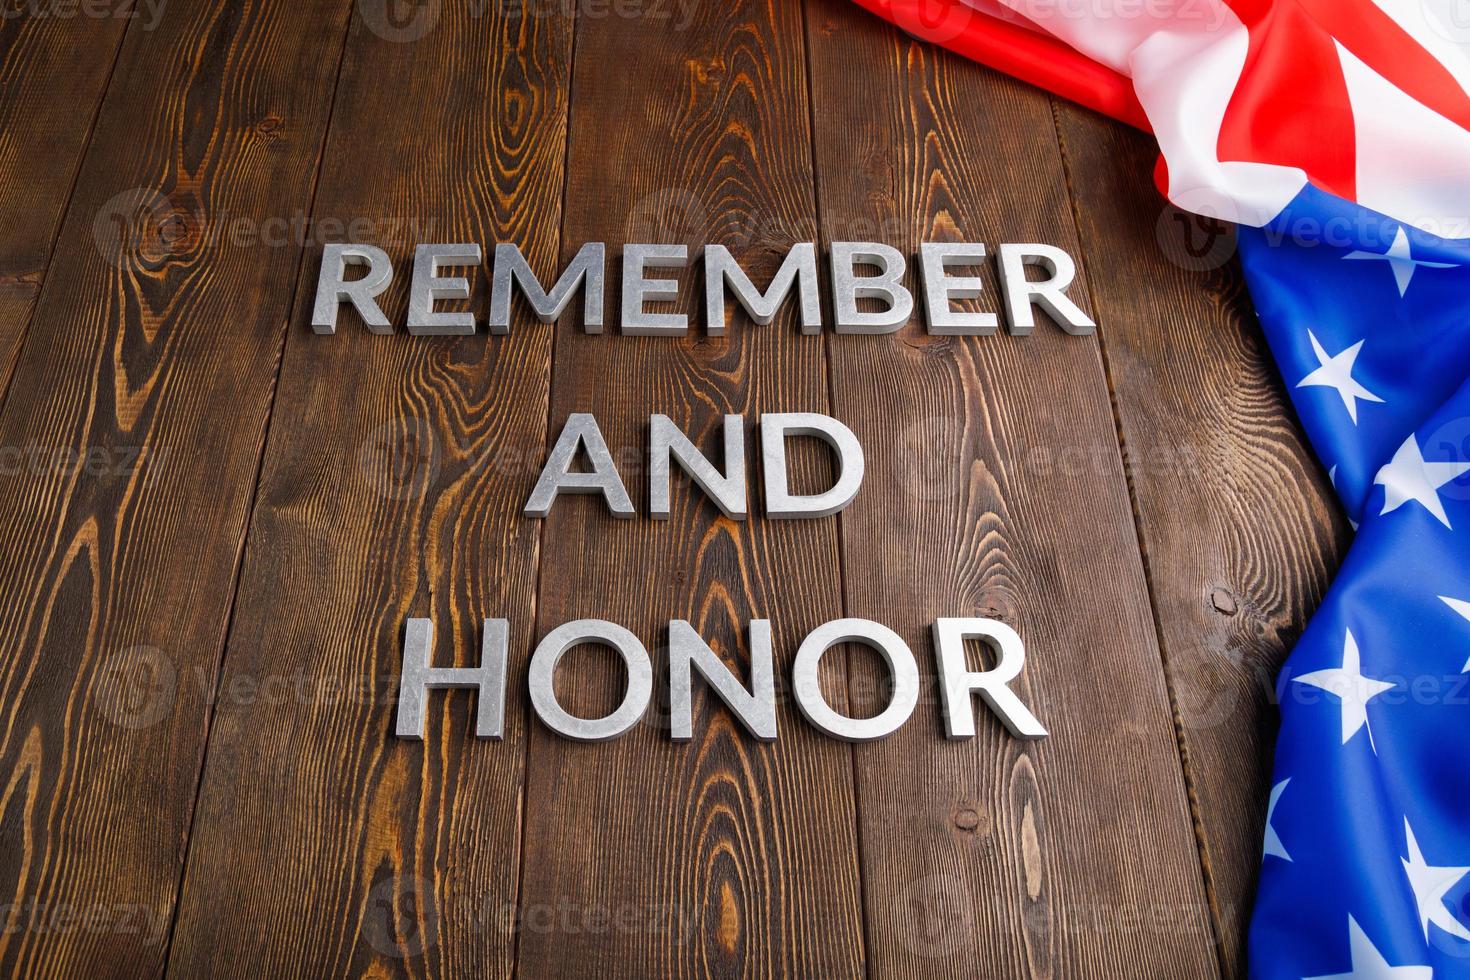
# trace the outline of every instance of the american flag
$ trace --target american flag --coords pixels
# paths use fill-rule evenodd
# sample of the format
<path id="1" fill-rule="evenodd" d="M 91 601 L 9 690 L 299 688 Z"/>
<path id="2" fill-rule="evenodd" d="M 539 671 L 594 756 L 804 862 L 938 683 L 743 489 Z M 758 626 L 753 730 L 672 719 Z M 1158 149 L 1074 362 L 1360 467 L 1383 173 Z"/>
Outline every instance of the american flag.
<path id="1" fill-rule="evenodd" d="M 1242 266 L 1281 376 L 1356 532 L 1345 562 L 1277 679 L 1281 719 L 1249 947 L 1251 973 L 1259 977 L 1420 978 L 1470 976 L 1470 3 L 1465 0 L 857 0 L 907 30 L 1156 134 L 1161 149 L 1160 188 L 1181 208 L 1236 222 Z"/>

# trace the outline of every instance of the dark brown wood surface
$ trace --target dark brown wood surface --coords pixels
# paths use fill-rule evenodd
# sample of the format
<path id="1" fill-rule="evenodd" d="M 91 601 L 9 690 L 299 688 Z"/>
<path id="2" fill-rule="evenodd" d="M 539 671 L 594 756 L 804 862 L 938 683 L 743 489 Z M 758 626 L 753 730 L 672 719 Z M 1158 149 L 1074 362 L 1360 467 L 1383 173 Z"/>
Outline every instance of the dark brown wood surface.
<path id="1" fill-rule="evenodd" d="M 260 236 L 229 237 L 227 221 L 307 205 L 330 103 L 346 12 L 339 4 L 223 2 L 174 3 L 154 32 L 128 30 L 0 416 L 0 446 L 17 447 L 21 460 L 0 487 L 0 762 L 6 776 L 0 806 L 7 901 L 0 962 L 17 975 L 145 975 L 162 971 L 188 840 L 216 673 L 225 637 L 278 357 L 301 249 L 271 246 Z M 92 56 L 80 33 L 72 59 Z M 6 31 L 24 28 L 23 18 L 4 22 Z"/>
<path id="2" fill-rule="evenodd" d="M 0 241 L 0 394 L 7 388 L 36 297 L 40 291 L 84 151 L 88 143 L 128 19 L 112 17 L 102 22 L 53 16 L 11 19 L 0 32 L 0 143 L 0 229 L 5 229 Z M 104 227 L 115 234 L 114 217 L 103 215 Z"/>
<path id="3" fill-rule="evenodd" d="M 1149 195 L 1153 149 L 1142 135 L 1103 123 L 1086 112 L 1064 105 L 1057 114 L 1080 231 L 1092 276 L 1124 449 L 1180 740 L 1190 784 L 1212 910 L 1228 970 L 1243 973 L 1241 957 L 1260 851 L 1275 726 L 1275 673 L 1324 591 L 1346 542 L 1346 526 L 1325 477 L 1300 436 L 1238 273 L 1228 230 L 1171 208 L 1163 208 Z"/>
<path id="4" fill-rule="evenodd" d="M 940 976 L 954 958 L 985 963 L 996 975 L 1204 975 L 1215 969 L 1213 943 L 1105 378 L 1095 337 L 1078 339 L 1049 327 L 1027 337 L 942 338 L 929 335 L 917 320 L 892 338 L 841 338 L 830 345 L 836 410 L 876 457 L 861 498 L 842 517 L 849 614 L 882 619 L 927 653 L 926 630 L 940 616 L 994 616 L 1016 628 L 1028 646 L 1025 695 L 1051 734 L 1035 743 L 1012 739 L 997 725 L 978 726 L 976 739 L 945 745 L 934 698 L 899 734 L 857 749 L 864 878 L 875 975 Z M 840 241 L 871 215 L 885 220 L 883 240 L 914 254 L 921 241 L 1048 241 L 1080 255 L 1047 95 L 970 66 L 892 29 L 876 30 L 860 9 L 813 9 L 813 88 L 818 105 L 818 183 L 825 236 Z M 1087 307 L 1088 284 L 1079 279 L 1072 294 Z"/>
<path id="5" fill-rule="evenodd" d="M 404 618 L 429 616 L 437 625 L 438 664 L 477 659 L 482 619 L 508 616 L 517 654 L 532 642 L 539 527 L 520 516 L 522 474 L 500 469 L 505 457 L 543 444 L 553 332 L 522 315 L 509 338 L 478 336 L 425 343 L 405 334 L 372 337 L 349 312 L 335 337 L 289 331 L 200 799 L 170 971 L 177 976 L 381 973 L 405 962 L 442 976 L 504 975 L 511 970 L 515 938 L 502 913 L 517 903 L 525 730 L 520 696 L 512 698 L 504 744 L 475 741 L 471 696 L 438 697 L 422 744 L 391 737 Z M 516 242 L 538 268 L 555 261 L 562 196 L 571 28 L 563 18 L 520 19 L 449 8 L 416 42 L 385 37 L 353 18 L 312 214 L 314 239 L 344 228 L 410 262 L 415 241 Z M 316 268 L 302 269 L 292 323 L 309 323 Z M 407 274 L 384 303 L 396 322 L 403 321 Z M 524 656 L 516 656 L 511 689 L 522 691 Z"/>
<path id="6" fill-rule="evenodd" d="M 0 876 L 0 970 L 15 976 L 1237 976 L 1258 857 L 1272 728 L 1271 677 L 1332 575 L 1344 529 L 1282 396 L 1228 249 L 1186 240 L 1150 183 L 1147 139 L 912 39 L 843 1 L 618 4 L 171 0 L 61 18 L 22 11 L 0 26 L 0 361 Z M 617 335 L 617 257 L 624 242 L 724 243 L 761 283 L 794 241 L 1050 241 L 1079 259 L 1074 296 L 1100 321 L 1096 336 L 933 338 L 917 322 L 889 337 L 800 336 L 788 307 L 766 328 L 736 312 L 724 338 L 704 334 L 699 273 L 679 274 L 693 329 L 681 340 Z M 587 240 L 609 243 L 608 333 L 584 335 L 579 314 L 542 326 L 518 303 L 509 337 L 372 336 L 345 310 L 335 337 L 310 332 L 310 304 L 324 242 L 378 243 L 400 273 L 384 307 L 401 323 L 414 243 L 515 241 L 545 280 Z M 753 478 L 756 417 L 771 411 L 829 411 L 857 431 L 869 459 L 863 493 L 837 519 L 784 521 L 726 519 L 679 477 L 670 521 L 647 518 L 646 416 L 668 414 L 717 460 L 721 415 L 744 413 Z M 855 747 L 816 734 L 786 691 L 797 642 L 815 625 L 846 614 L 888 623 L 914 648 L 927 686 L 912 720 L 889 740 Z M 636 632 L 655 656 L 656 700 L 645 722 L 614 743 L 573 744 L 530 717 L 524 668 L 537 638 L 572 617 L 610 618 Z M 941 615 L 995 615 L 1027 640 L 1023 693 L 1052 734 L 1024 744 L 982 715 L 975 740 L 942 739 L 927 626 Z M 752 617 L 772 620 L 781 694 L 777 742 L 756 743 L 700 688 L 691 743 L 667 737 L 666 622 L 686 618 L 739 671 Z M 433 694 L 423 743 L 391 737 L 404 619 L 434 619 L 438 664 L 472 663 L 485 617 L 511 620 L 505 740 L 475 740 L 470 693 Z M 641 516 L 618 522 L 592 497 L 563 498 L 544 522 L 520 515 L 550 440 L 573 411 L 596 413 Z M 622 678 L 593 647 L 573 651 L 556 684 L 567 706 L 590 715 L 618 700 Z M 882 674 L 869 652 L 847 647 L 824 659 L 823 690 L 859 715 L 879 708 Z M 816 451 L 798 458 L 798 482 L 816 487 L 830 467 Z M 486 278 L 467 306 L 484 317 Z"/>
<path id="7" fill-rule="evenodd" d="M 627 737 L 605 745 L 574 744 L 534 725 L 528 757 L 523 922 L 543 909 L 569 907 L 574 921 L 591 905 L 605 906 L 634 925 L 608 931 L 525 928 L 520 945 L 521 974 L 537 977 L 584 971 L 597 976 L 854 976 L 865 969 L 852 757 L 849 745 L 819 736 L 791 710 L 781 712 L 779 741 L 762 746 L 743 733 L 717 701 L 701 697 L 694 741 L 675 745 L 659 710 Z M 724 243 L 762 282 L 793 242 L 813 240 L 816 226 L 801 10 L 796 4 L 699 4 L 674 44 L 647 45 L 647 25 L 625 17 L 583 18 L 578 25 L 564 242 Z M 772 621 L 778 673 L 786 677 L 799 637 L 842 611 L 836 528 L 832 521 L 726 521 L 680 482 L 670 520 L 613 520 L 595 498 L 564 499 L 546 521 L 537 633 L 574 618 L 604 617 L 630 628 L 654 653 L 656 677 L 669 619 L 686 619 L 745 675 L 745 623 L 753 617 Z M 669 415 L 717 460 L 723 414 L 744 414 L 750 430 L 761 412 L 830 411 L 823 339 L 799 335 L 788 308 L 769 327 L 733 329 L 724 339 L 692 334 L 682 341 L 560 331 L 551 381 L 553 430 L 572 412 L 594 412 L 616 457 L 635 461 L 623 472 L 641 512 L 647 512 L 646 468 L 639 464 L 650 411 Z M 567 695 L 611 708 L 620 692 L 592 657 L 568 664 Z M 695 316 L 702 277 L 686 275 L 684 311 Z M 638 65 L 635 72 L 608 72 L 608 65 Z"/>

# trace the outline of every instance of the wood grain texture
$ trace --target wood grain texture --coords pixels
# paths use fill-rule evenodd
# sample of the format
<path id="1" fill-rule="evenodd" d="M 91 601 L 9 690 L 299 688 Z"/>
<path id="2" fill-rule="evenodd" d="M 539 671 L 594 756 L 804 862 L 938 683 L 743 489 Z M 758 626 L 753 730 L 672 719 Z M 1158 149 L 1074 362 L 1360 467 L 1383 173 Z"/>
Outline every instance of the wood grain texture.
<path id="1" fill-rule="evenodd" d="M 252 689 L 274 678 L 302 679 L 290 696 L 274 700 L 222 698 L 213 732 L 170 972 L 175 976 L 510 975 L 514 945 L 524 738 L 524 663 L 532 638 L 539 525 L 521 516 L 524 471 L 543 446 L 553 332 L 520 310 L 509 337 L 432 338 L 370 335 L 347 307 L 334 336 L 315 336 L 308 327 L 320 250 L 315 244 L 301 275 L 221 690 Z M 566 17 L 508 16 L 498 9 L 445 3 L 432 27 L 415 40 L 385 40 L 358 13 L 353 22 L 313 220 L 379 229 L 369 238 L 395 258 L 399 282 L 384 299 L 391 322 L 402 324 L 415 241 L 516 242 L 543 275 L 557 259 L 572 22 Z M 434 619 L 438 664 L 477 664 L 484 618 L 510 618 L 512 655 L 504 742 L 477 741 L 471 692 L 433 695 L 423 743 L 394 738 L 394 714 L 405 618 Z M 477 316 L 483 320 L 485 275 L 475 274 Z"/>
<path id="2" fill-rule="evenodd" d="M 204 743 L 207 716 L 263 433 L 298 249 L 220 238 L 229 217 L 275 214 L 306 202 L 323 134 L 345 11 L 337 3 L 192 3 L 179 0 L 155 32 L 128 34 L 0 422 L 0 447 L 37 447 L 39 461 L 0 483 L 0 870 L 8 918 L 0 938 L 0 965 L 20 975 L 148 975 L 161 969 Z M 54 917 L 94 910 L 98 918 L 56 927 Z"/>
<path id="3" fill-rule="evenodd" d="M 1227 250 L 1199 263 L 1150 185 L 1147 139 L 910 39 L 846 1 L 598 4 L 296 0 L 168 0 L 162 22 L 18 17 L 0 26 L 0 380 L 14 376 L 0 417 L 0 975 L 587 977 L 1238 976 L 1268 784 L 1272 678 L 1335 568 L 1346 530 L 1294 425 Z M 724 243 L 762 285 L 794 241 L 1052 241 L 1080 259 L 1075 295 L 1102 323 L 1097 337 L 933 338 L 916 321 L 892 337 L 799 336 L 790 303 L 768 328 L 733 309 L 727 338 L 704 334 L 701 273 L 679 273 L 688 338 L 618 337 L 619 251 L 634 242 Z M 518 301 L 510 337 L 374 337 L 346 311 L 333 338 L 310 333 L 310 304 L 323 241 L 346 239 L 386 247 L 399 274 L 383 305 L 401 323 L 414 243 L 517 241 L 545 282 L 586 240 L 609 243 L 607 334 L 583 335 L 579 312 L 544 327 Z M 850 424 L 868 450 L 865 488 L 838 519 L 767 522 L 753 481 L 750 520 L 730 522 L 679 475 L 669 522 L 647 518 L 647 415 L 667 413 L 718 463 L 722 413 L 745 413 L 749 477 L 758 482 L 756 417 L 771 411 L 825 411 Z M 797 644 L 812 627 L 843 614 L 879 619 L 908 639 L 927 681 L 918 712 L 888 741 L 854 748 L 815 734 L 786 689 Z M 524 671 L 537 638 L 577 617 L 609 618 L 635 631 L 654 656 L 655 701 L 644 724 L 614 743 L 580 745 L 551 734 L 529 714 Z M 995 615 L 1018 628 L 1029 649 L 1021 690 L 1052 736 L 1022 744 L 982 713 L 975 740 L 945 742 L 932 680 L 931 620 L 952 615 Z M 779 741 L 758 744 L 696 683 L 694 741 L 668 739 L 666 621 L 684 617 L 743 675 L 747 619 L 773 621 L 781 708 Z M 422 744 L 392 737 L 404 619 L 433 617 L 438 664 L 474 662 L 484 617 L 512 622 L 505 741 L 475 740 L 469 692 L 433 694 Z M 549 443 L 572 411 L 599 418 L 641 516 L 613 521 L 596 497 L 563 497 L 545 522 L 520 515 Z M 576 649 L 557 678 L 564 705 L 589 717 L 611 708 L 623 687 L 604 650 Z M 824 659 L 823 690 L 857 715 L 880 708 L 884 677 L 870 653 L 844 648 Z M 797 484 L 818 489 L 830 461 L 800 445 Z M 486 313 L 484 272 L 468 307 Z"/>
<path id="4" fill-rule="evenodd" d="M 116 53 L 129 19 L 47 16 L 41 4 L 39 16 L 30 4 L 6 9 L 0 27 L 0 172 L 6 175 L 0 191 L 0 305 L 0 397 L 7 387 L 52 251 L 94 121 L 115 62 Z"/>
<path id="5" fill-rule="evenodd" d="M 685 618 L 744 676 L 746 622 L 752 616 L 772 620 L 778 673 L 786 678 L 800 637 L 841 612 L 836 526 L 830 521 L 728 521 L 680 478 L 669 521 L 610 519 L 598 498 L 564 497 L 546 520 L 538 624 L 540 634 L 573 617 L 607 618 L 630 628 L 653 652 L 658 700 L 646 723 L 612 744 L 571 744 L 533 721 L 528 771 L 519 977 L 853 977 L 865 972 L 850 749 L 814 733 L 784 697 L 777 743 L 757 744 L 698 686 L 693 742 L 671 743 L 664 718 L 667 620 Z M 813 240 L 815 222 L 800 8 L 792 3 L 697 4 L 685 29 L 629 17 L 582 18 L 578 27 L 564 241 L 725 243 L 760 283 L 770 276 L 792 242 Z M 800 336 L 788 307 L 766 328 L 739 317 L 726 338 L 707 338 L 698 322 L 685 339 L 582 335 L 563 324 L 558 333 L 551 416 L 554 432 L 574 410 L 596 413 L 642 515 L 648 507 L 644 447 L 649 412 L 668 414 L 717 460 L 721 414 L 744 413 L 752 452 L 756 417 L 765 411 L 828 411 L 823 338 Z M 584 715 L 600 714 L 619 699 L 621 678 L 594 647 L 566 664 L 557 681 L 568 707 Z M 685 275 L 680 310 L 697 310 L 701 277 Z M 822 459 L 803 457 L 805 486 L 821 478 Z M 825 659 L 833 689 L 841 691 L 842 656 Z"/>
<path id="6" fill-rule="evenodd" d="M 1057 113 L 1095 299 L 1107 325 L 1103 337 L 1182 742 L 1200 827 L 1200 839 L 1228 973 L 1244 975 L 1244 937 L 1259 861 L 1276 715 L 1272 700 L 1277 669 L 1322 597 L 1347 541 L 1346 529 L 1325 477 L 1302 438 L 1257 324 L 1228 238 L 1218 241 L 1201 222 L 1166 207 L 1148 179 L 1155 151 L 1144 137 L 1063 105 Z"/>
<path id="7" fill-rule="evenodd" d="M 949 977 L 960 962 L 975 974 L 1040 977 L 1200 977 L 1217 971 L 1209 920 L 1110 404 L 1095 337 L 1071 337 L 1045 320 L 1029 338 L 929 336 L 918 316 L 901 333 L 881 338 L 842 338 L 830 345 L 835 408 L 868 448 L 870 463 L 863 495 L 841 516 L 849 614 L 882 617 L 918 650 L 927 694 L 913 720 L 893 737 L 857 748 L 863 867 L 873 973 L 885 977 Z M 878 221 L 885 240 L 913 255 L 924 241 L 1049 242 L 1078 254 L 1062 165 L 1046 96 L 911 38 L 859 12 L 815 4 L 810 25 L 820 199 L 824 238 L 844 238 L 862 222 Z M 981 705 L 975 740 L 944 741 L 928 629 L 940 616 L 993 616 L 1014 626 L 1028 646 L 1022 694 L 1051 731 L 1035 743 L 1012 739 Z M 854 674 L 854 700 L 877 688 L 883 675 Z M 987 268 L 985 309 L 1000 309 L 993 276 Z M 1088 285 L 1079 278 L 1070 293 L 1088 307 Z"/>

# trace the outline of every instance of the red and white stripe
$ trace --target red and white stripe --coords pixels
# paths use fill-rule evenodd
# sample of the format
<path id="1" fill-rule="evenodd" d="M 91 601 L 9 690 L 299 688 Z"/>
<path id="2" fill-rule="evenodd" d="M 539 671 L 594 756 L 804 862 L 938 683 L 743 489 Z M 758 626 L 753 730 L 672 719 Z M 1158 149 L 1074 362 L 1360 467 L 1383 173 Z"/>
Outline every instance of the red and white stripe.
<path id="1" fill-rule="evenodd" d="M 1167 167 L 1166 193 L 1180 207 L 1251 225 L 1265 224 L 1309 183 L 1402 222 L 1448 237 L 1470 237 L 1470 4 L 1463 0 L 858 0 L 909 31 L 1155 132 Z"/>

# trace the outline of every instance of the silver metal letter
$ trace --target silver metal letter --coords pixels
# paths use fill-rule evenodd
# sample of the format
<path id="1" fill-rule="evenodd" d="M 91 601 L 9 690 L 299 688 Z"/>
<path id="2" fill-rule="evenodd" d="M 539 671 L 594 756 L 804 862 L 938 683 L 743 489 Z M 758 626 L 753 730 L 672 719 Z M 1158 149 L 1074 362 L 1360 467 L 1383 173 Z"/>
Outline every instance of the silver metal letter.
<path id="1" fill-rule="evenodd" d="M 864 619 L 842 619 L 825 623 L 808 635 L 799 648 L 793 670 L 793 687 L 798 706 L 809 722 L 826 734 L 846 741 L 861 742 L 883 738 L 899 728 L 913 712 L 919 697 L 919 673 L 912 652 L 898 635 L 883 625 Z M 894 680 L 890 704 L 879 715 L 866 719 L 855 719 L 839 714 L 827 703 L 821 690 L 818 669 L 821 658 L 828 648 L 843 642 L 857 642 L 871 647 L 883 656 Z"/>
<path id="2" fill-rule="evenodd" d="M 627 518 L 635 517 L 635 509 L 617 471 L 613 460 L 595 419 L 591 414 L 573 413 L 569 417 L 550 454 L 524 510 L 526 516 L 545 518 L 559 492 L 578 493 L 601 493 L 614 517 Z M 585 449 L 593 472 L 572 472 L 571 468 L 579 448 Z"/>
<path id="3" fill-rule="evenodd" d="M 749 732 L 761 741 L 774 741 L 777 736 L 773 660 L 769 620 L 750 620 L 748 636 L 751 665 L 751 690 L 747 690 L 687 621 L 675 620 L 669 623 L 671 738 L 676 741 L 689 741 L 692 737 L 692 666 Z"/>
<path id="4" fill-rule="evenodd" d="M 585 334 L 601 334 L 603 326 L 605 252 L 604 242 L 591 242 L 583 245 L 548 294 L 515 244 L 498 243 L 495 250 L 488 323 L 491 334 L 502 335 L 509 333 L 512 283 L 517 284 L 540 321 L 544 323 L 554 322 L 566 308 L 576 288 L 585 284 L 583 321 Z"/>
<path id="5" fill-rule="evenodd" d="M 999 325 L 994 312 L 965 312 L 952 310 L 950 299 L 972 299 L 982 296 L 983 280 L 978 276 L 948 276 L 946 269 L 953 267 L 966 267 L 980 265 L 986 257 L 985 245 L 979 243 L 921 243 L 920 254 L 928 332 L 932 335 L 991 335 Z"/>
<path id="6" fill-rule="evenodd" d="M 835 328 L 837 333 L 858 334 L 884 334 L 896 331 L 908 322 L 913 308 L 913 296 L 902 284 L 906 263 L 903 255 L 891 246 L 872 242 L 833 242 L 831 250 Z M 876 298 L 887 302 L 888 310 L 876 312 L 858 311 L 857 299 Z M 855 265 L 874 265 L 881 271 L 871 276 L 857 276 Z"/>
<path id="7" fill-rule="evenodd" d="M 706 328 L 709 335 L 718 336 L 726 333 L 724 291 L 727 281 L 731 292 L 755 323 L 765 326 L 772 322 L 779 304 L 785 300 L 795 282 L 798 286 L 801 309 L 801 333 L 816 334 L 822 329 L 815 244 L 805 242 L 794 244 L 763 295 L 755 286 L 725 246 L 716 244 L 705 247 Z"/>
<path id="8" fill-rule="evenodd" d="M 476 266 L 481 265 L 482 255 L 479 244 L 419 244 L 415 251 L 407 319 L 407 332 L 417 335 L 469 335 L 475 332 L 474 314 L 469 311 L 434 311 L 435 300 L 448 299 L 467 299 L 470 295 L 470 284 L 465 277 L 439 277 L 437 273 L 441 268 Z"/>
<path id="9" fill-rule="evenodd" d="M 670 515 L 671 480 L 671 458 L 677 459 L 680 466 L 713 501 L 725 516 L 735 520 L 744 520 L 747 514 L 743 415 L 731 414 L 724 415 L 724 453 L 726 474 L 722 475 L 667 416 L 656 414 L 650 417 L 650 515 L 656 519 L 668 519 Z"/>
<path id="10" fill-rule="evenodd" d="M 1001 244 L 999 248 L 999 272 L 1010 333 L 1014 335 L 1029 335 L 1034 325 L 1033 304 L 1046 312 L 1069 334 L 1086 335 L 1093 332 L 1096 324 L 1064 293 L 1075 277 L 1076 268 L 1073 259 L 1062 249 L 1046 244 Z M 1027 266 L 1038 266 L 1047 273 L 1048 279 L 1029 282 L 1025 271 Z"/>
<path id="11" fill-rule="evenodd" d="M 374 298 L 388 287 L 393 277 L 392 261 L 380 247 L 357 244 L 327 244 L 324 249 L 313 310 L 312 328 L 317 334 L 334 334 L 340 302 L 350 301 L 369 330 L 378 334 L 390 334 L 394 330 Z M 362 277 L 349 281 L 345 280 L 345 268 L 349 265 L 367 266 L 367 271 Z"/>
<path id="12" fill-rule="evenodd" d="M 622 627 L 607 621 L 588 619 L 568 622 L 556 628 L 543 639 L 533 654 L 528 673 L 530 696 L 534 708 L 543 723 L 553 731 L 567 738 L 579 741 L 606 741 L 624 734 L 643 717 L 650 700 L 653 678 L 652 664 L 645 648 L 634 635 Z M 554 675 L 559 660 L 570 648 L 583 643 L 598 643 L 612 648 L 622 657 L 627 673 L 627 686 L 623 701 L 611 714 L 599 719 L 582 719 L 567 713 L 557 701 L 554 688 Z"/>
<path id="13" fill-rule="evenodd" d="M 651 313 L 644 310 L 644 301 L 671 301 L 678 298 L 678 282 L 671 279 L 646 279 L 644 273 L 646 268 L 682 268 L 687 265 L 687 249 L 686 245 L 648 244 L 630 244 L 625 246 L 622 260 L 621 333 L 632 336 L 684 336 L 687 332 L 687 316 L 681 313 Z"/>
<path id="14" fill-rule="evenodd" d="M 940 618 L 933 624 L 933 635 L 943 692 L 943 707 L 947 737 L 953 739 L 972 738 L 975 733 L 971 696 L 975 691 L 1001 720 L 1013 736 L 1024 739 L 1040 739 L 1048 734 L 1033 714 L 1007 685 L 1021 673 L 1025 659 L 1023 643 L 1017 633 L 1004 623 L 988 618 Z M 993 669 L 976 672 L 968 671 L 965 655 L 965 641 L 969 638 L 981 639 L 998 655 L 998 662 Z"/>
<path id="15" fill-rule="evenodd" d="M 505 619 L 484 620 L 480 663 L 479 667 L 437 668 L 431 666 L 434 629 L 431 619 L 414 618 L 407 620 L 399 688 L 396 736 L 402 739 L 421 740 L 424 736 L 425 701 L 429 690 L 452 688 L 469 688 L 477 690 L 476 737 L 500 740 L 503 736 L 503 723 L 509 626 Z"/>
<path id="16" fill-rule="evenodd" d="M 829 416 L 813 413 L 774 413 L 762 415 L 760 421 L 766 516 L 770 518 L 815 518 L 834 514 L 851 504 L 861 485 L 865 470 L 863 450 L 854 433 L 845 425 Z M 827 492 L 814 495 L 794 495 L 790 492 L 786 456 L 787 436 L 814 436 L 826 442 L 836 454 L 837 480 Z"/>

